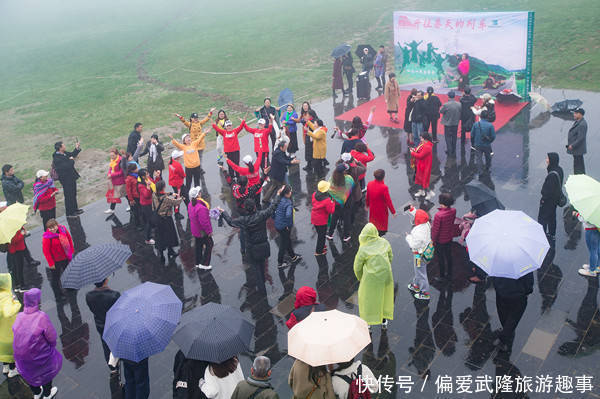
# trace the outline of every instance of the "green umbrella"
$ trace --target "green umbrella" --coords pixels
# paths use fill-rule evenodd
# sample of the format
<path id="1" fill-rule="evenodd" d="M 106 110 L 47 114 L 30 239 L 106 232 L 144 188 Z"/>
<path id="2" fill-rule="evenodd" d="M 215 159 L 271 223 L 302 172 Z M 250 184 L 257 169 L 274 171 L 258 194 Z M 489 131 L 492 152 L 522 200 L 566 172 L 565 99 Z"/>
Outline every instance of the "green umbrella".
<path id="1" fill-rule="evenodd" d="M 570 202 L 586 221 L 596 226 L 600 226 L 600 182 L 597 181 L 589 176 L 580 174 L 581 175 L 570 175 L 565 185 L 566 191 Z"/>

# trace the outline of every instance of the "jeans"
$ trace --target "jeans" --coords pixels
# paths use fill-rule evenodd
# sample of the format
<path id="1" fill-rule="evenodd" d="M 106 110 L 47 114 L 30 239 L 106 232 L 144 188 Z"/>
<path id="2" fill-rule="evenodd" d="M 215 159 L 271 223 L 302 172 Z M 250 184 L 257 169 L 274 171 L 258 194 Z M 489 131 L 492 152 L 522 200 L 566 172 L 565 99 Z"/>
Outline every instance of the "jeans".
<path id="1" fill-rule="evenodd" d="M 475 163 L 477 167 L 477 170 L 480 175 L 483 174 L 491 169 L 491 155 L 492 151 L 491 147 L 483 146 L 478 146 L 474 152 L 475 158 Z M 485 170 L 483 164 L 483 156 L 485 156 Z"/>
<path id="2" fill-rule="evenodd" d="M 522 296 L 511 298 L 500 297 L 496 292 L 496 305 L 498 314 L 502 327 L 498 337 L 503 344 L 511 346 L 514 339 L 516 328 L 526 309 L 527 305 L 527 296 Z"/>
<path id="3" fill-rule="evenodd" d="M 192 186 L 200 186 L 200 166 L 198 166 L 194 168 L 185 168 L 186 178 L 186 186 L 187 192 Z M 192 183 L 193 180 L 193 185 Z"/>
<path id="4" fill-rule="evenodd" d="M 348 85 L 348 87 L 347 91 L 350 92 L 352 91 L 353 87 L 353 72 L 349 71 L 344 71 L 344 73 L 346 77 Z"/>
<path id="5" fill-rule="evenodd" d="M 316 230 L 317 234 L 316 250 L 315 251 L 316 254 L 320 254 L 323 253 L 325 246 L 325 242 L 327 230 L 327 225 L 320 225 L 318 226 L 314 226 Z"/>
<path id="6" fill-rule="evenodd" d="M 585 174 L 585 168 L 583 155 L 573 155 L 574 163 L 574 174 Z"/>
<path id="7" fill-rule="evenodd" d="M 149 381 L 148 360 L 147 358 L 137 363 L 128 360 L 123 361 L 123 365 L 125 381 L 125 399 L 148 399 L 150 391 Z"/>
<path id="8" fill-rule="evenodd" d="M 585 236 L 586 244 L 588 248 L 590 254 L 590 258 L 589 267 L 590 271 L 594 271 L 598 269 L 600 256 L 600 231 L 597 229 L 593 230 L 585 230 Z"/>
<path id="9" fill-rule="evenodd" d="M 458 126 L 444 126 L 444 130 L 446 146 L 446 150 L 448 155 L 455 156 L 456 154 L 457 134 Z"/>
<path id="10" fill-rule="evenodd" d="M 452 264 L 451 247 L 452 241 L 447 243 L 435 243 L 435 254 L 438 259 L 439 266 L 440 270 L 440 277 L 452 277 Z"/>
<path id="11" fill-rule="evenodd" d="M 413 285 L 418 286 L 421 292 L 425 293 L 429 293 L 430 288 L 427 275 L 427 263 L 420 256 L 418 257 L 413 254 L 413 260 L 414 272 Z M 420 265 L 418 264 L 420 260 Z"/>
<path id="12" fill-rule="evenodd" d="M 413 137 L 415 145 L 417 145 L 420 141 L 420 136 L 423 131 L 423 123 L 421 122 L 412 122 L 411 125 Z"/>
<path id="13" fill-rule="evenodd" d="M 279 266 L 283 263 L 285 252 L 287 252 L 290 257 L 294 258 L 296 255 L 293 250 L 291 240 L 291 231 L 289 227 L 287 227 L 282 230 L 277 230 L 279 234 L 279 241 L 278 262 Z"/>
<path id="14" fill-rule="evenodd" d="M 210 265 L 211 259 L 212 250 L 214 243 L 212 237 L 209 235 L 205 235 L 203 238 L 195 237 L 195 248 L 196 264 L 199 264 L 207 266 Z"/>

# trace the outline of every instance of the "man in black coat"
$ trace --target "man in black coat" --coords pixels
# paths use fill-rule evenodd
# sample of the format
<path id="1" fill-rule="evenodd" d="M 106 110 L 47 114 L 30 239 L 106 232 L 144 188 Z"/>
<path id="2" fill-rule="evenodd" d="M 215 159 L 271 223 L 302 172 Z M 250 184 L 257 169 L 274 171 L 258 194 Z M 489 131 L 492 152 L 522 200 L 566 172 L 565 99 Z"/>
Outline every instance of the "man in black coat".
<path id="1" fill-rule="evenodd" d="M 581 107 L 573 111 L 573 116 L 575 121 L 569 130 L 568 134 L 567 153 L 573 155 L 574 163 L 574 174 L 585 174 L 585 168 L 583 155 L 587 152 L 586 140 L 587 128 L 587 123 L 584 117 L 585 111 Z"/>
<path id="2" fill-rule="evenodd" d="M 534 281 L 533 272 L 531 272 L 518 279 L 514 279 L 499 277 L 491 277 L 496 293 L 496 305 L 498 314 L 502 327 L 494 344 L 499 346 L 502 351 L 507 352 L 511 351 L 517 326 L 526 309 L 528 295 L 532 293 Z"/>
<path id="3" fill-rule="evenodd" d="M 343 91 L 345 95 L 351 95 L 353 88 L 353 75 L 355 71 L 353 64 L 353 59 L 351 53 L 348 53 L 342 57 L 342 64 L 343 72 L 346 77 L 348 85 L 348 89 Z"/>
<path id="4" fill-rule="evenodd" d="M 14 175 L 14 170 L 13 166 L 9 164 L 5 164 L 2 168 L 2 175 L 1 179 L 3 192 L 8 206 L 9 206 L 17 202 L 22 203 L 24 202 L 22 191 L 24 185 L 23 181 Z"/>
<path id="5" fill-rule="evenodd" d="M 255 109 L 255 116 L 259 119 L 264 119 L 265 123 L 264 128 L 268 129 L 271 123 L 275 123 L 279 126 L 280 107 L 273 107 L 271 104 L 271 100 L 268 96 L 264 100 L 264 104 L 262 107 Z M 271 139 L 272 147 L 275 148 L 276 140 L 276 136 L 275 129 L 272 129 L 269 134 Z M 273 116 L 273 119 L 270 117 Z"/>
<path id="6" fill-rule="evenodd" d="M 95 284 L 96 288 L 86 294 L 86 302 L 90 310 L 93 314 L 96 327 L 97 330 L 100 335 L 106 363 L 109 361 L 110 349 L 102 338 L 104 328 L 106 319 L 106 315 L 108 311 L 118 299 L 120 297 L 120 293 L 109 288 L 108 285 L 108 277 L 101 282 Z M 116 370 L 109 366 L 112 371 Z"/>
<path id="7" fill-rule="evenodd" d="M 241 229 L 246 241 L 247 254 L 249 262 L 255 269 L 256 275 L 256 287 L 258 291 L 266 294 L 265 279 L 265 265 L 267 260 L 270 255 L 270 247 L 266 227 L 266 222 L 274 213 L 281 199 L 280 195 L 284 187 L 283 185 L 278 191 L 276 199 L 267 208 L 260 211 L 256 209 L 256 202 L 252 199 L 247 199 L 244 204 L 246 214 L 234 219 L 225 211 L 219 208 L 222 213 L 223 219 L 232 227 L 236 227 Z"/>
<path id="8" fill-rule="evenodd" d="M 77 199 L 77 186 L 76 182 L 79 176 L 78 172 L 74 169 L 75 159 L 80 152 L 81 151 L 79 142 L 76 143 L 75 148 L 72 152 L 66 152 L 66 148 L 63 142 L 61 141 L 55 143 L 55 152 L 53 155 L 53 166 L 63 187 L 65 201 L 66 215 L 69 216 L 75 216 L 83 213 L 83 210 L 78 208 Z"/>
<path id="9" fill-rule="evenodd" d="M 278 190 L 285 185 L 285 176 L 288 170 L 288 166 L 294 164 L 299 164 L 300 160 L 288 156 L 286 152 L 290 141 L 286 138 L 279 141 L 277 147 L 273 153 L 271 163 L 271 168 L 269 172 L 269 180 L 268 184 L 263 191 L 263 203 L 268 204 L 273 194 Z"/>
<path id="10" fill-rule="evenodd" d="M 143 127 L 142 123 L 138 122 L 134 124 L 134 128 L 132 132 L 129 134 L 127 148 L 127 152 L 133 155 L 135 152 L 137 148 L 138 143 L 142 137 L 141 134 Z"/>
<path id="11" fill-rule="evenodd" d="M 466 133 L 471 131 L 471 129 L 475 121 L 475 115 L 471 109 L 475 104 L 477 102 L 477 98 L 471 94 L 471 90 L 468 86 L 464 88 L 464 95 L 460 98 L 461 110 L 461 144 L 463 149 L 466 141 Z"/>
<path id="12" fill-rule="evenodd" d="M 556 221 L 556 209 L 562 194 L 562 186 L 564 178 L 564 173 L 562 169 L 559 165 L 559 155 L 554 152 L 549 152 L 546 160 L 548 173 L 543 184 L 541 191 L 541 196 L 538 215 L 538 221 L 542 226 L 552 248 L 555 248 Z"/>
<path id="13" fill-rule="evenodd" d="M 440 108 L 442 105 L 439 97 L 435 95 L 433 87 L 428 87 L 426 93 L 425 101 L 426 109 L 426 118 L 424 122 L 424 127 L 423 132 L 429 132 L 429 126 L 431 126 L 431 132 L 434 142 L 437 142 L 437 133 L 438 121 L 440 117 Z"/>

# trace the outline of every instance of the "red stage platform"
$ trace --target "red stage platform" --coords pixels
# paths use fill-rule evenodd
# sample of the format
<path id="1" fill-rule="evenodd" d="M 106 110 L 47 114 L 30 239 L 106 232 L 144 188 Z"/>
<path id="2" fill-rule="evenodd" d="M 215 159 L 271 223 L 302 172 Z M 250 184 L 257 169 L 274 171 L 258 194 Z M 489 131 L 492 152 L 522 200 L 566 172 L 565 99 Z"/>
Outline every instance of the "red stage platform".
<path id="1" fill-rule="evenodd" d="M 389 117 L 383 95 L 376 98 L 340 115 L 336 119 L 347 121 L 351 121 L 356 116 L 360 116 L 364 122 L 367 120 L 371 108 L 376 105 L 376 109 L 372 120 L 372 124 L 378 126 L 396 128 L 403 128 L 404 116 L 406 105 L 406 99 L 410 92 L 408 91 L 402 91 L 399 103 L 398 123 L 392 122 Z M 495 103 L 496 120 L 493 124 L 497 132 L 504 126 L 529 103 L 525 102 L 505 104 Z M 437 94 L 443 104 L 448 101 L 447 95 L 441 94 Z M 443 127 L 438 120 L 438 134 L 443 134 Z M 477 102 L 480 104 L 481 100 Z"/>

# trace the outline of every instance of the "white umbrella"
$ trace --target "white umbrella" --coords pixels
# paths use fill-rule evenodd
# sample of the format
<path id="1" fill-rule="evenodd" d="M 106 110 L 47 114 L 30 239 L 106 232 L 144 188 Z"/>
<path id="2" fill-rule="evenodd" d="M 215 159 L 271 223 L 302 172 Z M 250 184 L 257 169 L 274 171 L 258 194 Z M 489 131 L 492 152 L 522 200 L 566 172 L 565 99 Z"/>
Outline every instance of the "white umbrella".
<path id="1" fill-rule="evenodd" d="M 357 316 L 341 312 L 336 310 L 321 312 L 314 312 L 291 329 L 288 333 L 288 354 L 314 367 L 324 365 L 350 361 L 371 342 L 367 323 Z"/>

